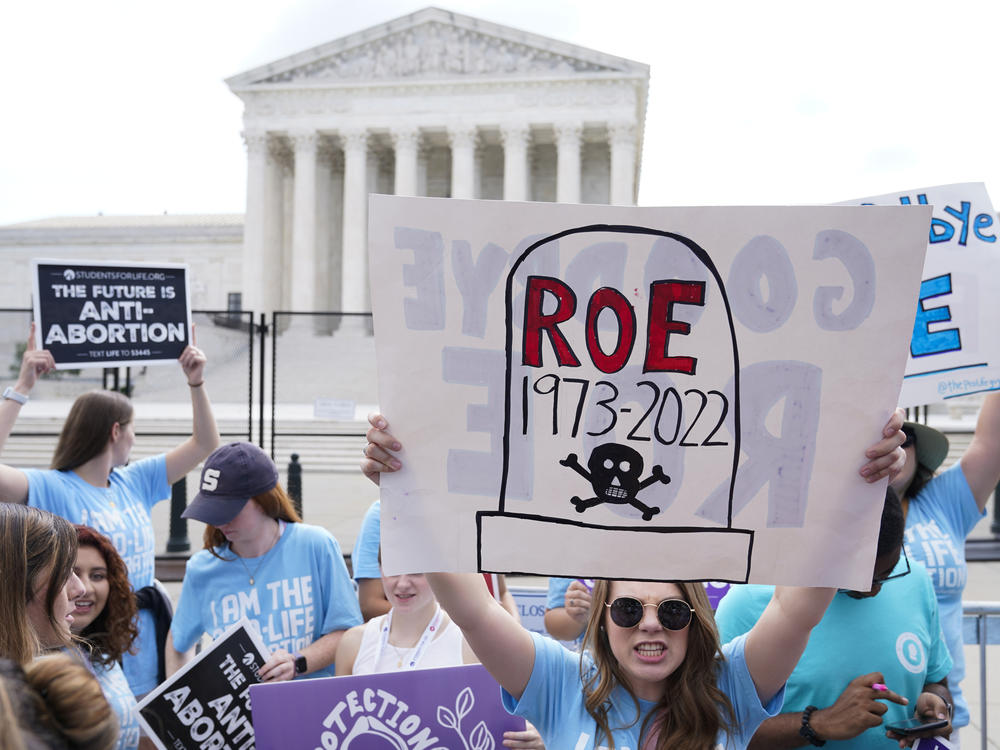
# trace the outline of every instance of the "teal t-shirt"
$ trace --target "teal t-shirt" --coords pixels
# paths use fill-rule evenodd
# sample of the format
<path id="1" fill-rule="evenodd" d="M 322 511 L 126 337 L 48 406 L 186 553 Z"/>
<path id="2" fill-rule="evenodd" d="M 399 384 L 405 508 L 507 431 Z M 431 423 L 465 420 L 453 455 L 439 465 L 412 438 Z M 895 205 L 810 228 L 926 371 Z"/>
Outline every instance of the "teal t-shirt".
<path id="1" fill-rule="evenodd" d="M 873 672 L 882 672 L 887 687 L 910 700 L 909 708 L 886 701 L 889 710 L 883 717 L 883 724 L 909 717 L 925 684 L 941 681 L 951 669 L 952 661 L 942 637 L 936 599 L 926 570 L 918 563 L 911 562 L 912 571 L 909 575 L 885 582 L 877 596 L 865 599 L 853 599 L 844 592 L 837 593 L 819 625 L 812 631 L 806 649 L 786 685 L 784 712 L 801 713 L 809 704 L 824 708 L 833 704 L 852 679 Z M 740 585 L 733 587 L 721 601 L 715 617 L 724 641 L 746 632 L 754 625 L 771 598 L 773 586 Z M 826 741 L 828 750 L 840 748 L 898 750 L 898 743 L 887 738 L 882 726 L 870 728 L 854 739 L 846 741 Z M 903 559 L 893 573 L 905 571 Z"/>
<path id="2" fill-rule="evenodd" d="M 909 559 L 920 561 L 928 570 L 936 593 L 942 630 L 954 665 L 948 676 L 948 683 L 954 702 L 953 726 L 960 727 L 969 724 L 969 711 L 960 685 L 965 673 L 962 599 L 968 573 L 965 555 L 965 539 L 979 520 L 985 516 L 985 510 L 980 510 L 959 464 L 954 464 L 948 470 L 933 478 L 909 504 L 906 522 L 905 543 Z"/>

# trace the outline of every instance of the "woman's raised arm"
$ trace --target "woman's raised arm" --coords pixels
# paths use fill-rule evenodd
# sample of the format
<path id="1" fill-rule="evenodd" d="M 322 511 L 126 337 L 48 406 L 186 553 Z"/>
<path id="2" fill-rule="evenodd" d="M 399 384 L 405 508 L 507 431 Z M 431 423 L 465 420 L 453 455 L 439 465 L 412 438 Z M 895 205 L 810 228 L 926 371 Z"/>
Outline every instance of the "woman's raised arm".
<path id="1" fill-rule="evenodd" d="M 196 347 L 192 328 L 192 344 L 186 347 L 180 356 L 179 361 L 187 381 L 191 395 L 193 428 L 192 436 L 166 454 L 166 466 L 168 483 L 172 484 L 185 476 L 194 469 L 217 448 L 220 442 L 220 437 L 205 386 L 204 369 L 207 360 L 204 353 Z"/>
<path id="2" fill-rule="evenodd" d="M 12 387 L 14 393 L 7 397 L 0 399 L 0 450 L 1 452 L 12 431 L 22 406 L 18 396 L 28 396 L 40 376 L 56 367 L 54 360 L 49 350 L 38 350 L 35 345 L 35 324 L 32 322 L 17 381 Z M 0 501 L 22 503 L 27 502 L 28 490 L 28 481 L 26 476 L 21 470 L 0 463 Z"/>
<path id="3" fill-rule="evenodd" d="M 500 685 L 518 699 L 529 681 L 534 664 L 534 645 L 530 635 L 490 594 L 480 574 L 427 573 L 426 577 L 439 603 L 459 628 L 476 656 Z M 402 450 L 402 445 L 388 432 L 389 424 L 381 414 L 373 414 L 368 416 L 371 427 L 367 433 L 367 442 L 361 467 L 364 474 L 377 485 L 381 473 L 398 470 L 402 465 L 393 453 Z"/>

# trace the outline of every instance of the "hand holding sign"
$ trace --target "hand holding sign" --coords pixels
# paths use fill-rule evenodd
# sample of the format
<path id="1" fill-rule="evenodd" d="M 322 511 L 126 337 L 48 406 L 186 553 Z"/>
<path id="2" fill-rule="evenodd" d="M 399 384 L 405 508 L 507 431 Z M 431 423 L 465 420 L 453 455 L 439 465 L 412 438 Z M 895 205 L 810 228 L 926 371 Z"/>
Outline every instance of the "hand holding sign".
<path id="1" fill-rule="evenodd" d="M 29 393 L 41 375 L 55 369 L 55 362 L 49 350 L 40 350 L 36 348 L 35 339 L 35 323 L 31 322 L 27 345 L 22 360 L 19 376 L 15 387 L 16 391 L 25 395 Z"/>
<path id="2" fill-rule="evenodd" d="M 179 362 L 190 386 L 197 387 L 201 385 L 204 381 L 204 369 L 207 359 L 203 351 L 197 348 L 196 333 L 193 323 L 191 329 L 191 339 L 192 343 L 183 350 L 179 358 Z"/>
<path id="3" fill-rule="evenodd" d="M 270 655 L 260 669 L 259 674 L 261 682 L 275 682 L 288 681 L 294 679 L 295 675 L 295 657 L 286 650 L 282 648 L 278 648 Z"/>
<path id="4" fill-rule="evenodd" d="M 873 483 L 887 477 L 891 480 L 904 468 L 906 458 L 905 453 L 901 446 L 907 436 L 901 431 L 905 418 L 905 413 L 903 409 L 897 407 L 890 419 L 883 429 L 883 439 L 867 449 L 864 455 L 870 460 L 860 469 L 860 474 L 869 483 Z"/>
<path id="5" fill-rule="evenodd" d="M 591 592 L 584 583 L 578 580 L 575 580 L 568 586 L 565 598 L 565 607 L 567 614 L 583 626 L 585 626 L 589 617 L 592 600 Z"/>
<path id="6" fill-rule="evenodd" d="M 868 460 L 859 470 L 859 474 L 870 484 L 885 478 L 892 479 L 901 471 L 905 463 L 905 451 L 900 447 L 906 438 L 901 429 L 906 415 L 902 408 L 897 408 L 883 428 L 881 439 L 866 449 L 865 456 Z M 388 422 L 382 414 L 370 414 L 368 418 L 371 426 L 366 433 L 367 444 L 363 451 L 365 456 L 360 465 L 365 476 L 378 486 L 380 473 L 398 471 L 403 466 L 393 454 L 402 450 L 402 445 L 388 431 Z"/>
<path id="7" fill-rule="evenodd" d="M 371 426 L 365 435 L 368 442 L 363 451 L 365 457 L 361 464 L 362 473 L 378 486 L 380 473 L 395 471 L 402 468 L 402 464 L 390 451 L 400 451 L 402 446 L 387 430 L 389 425 L 381 414 L 370 414 L 368 419 Z"/>

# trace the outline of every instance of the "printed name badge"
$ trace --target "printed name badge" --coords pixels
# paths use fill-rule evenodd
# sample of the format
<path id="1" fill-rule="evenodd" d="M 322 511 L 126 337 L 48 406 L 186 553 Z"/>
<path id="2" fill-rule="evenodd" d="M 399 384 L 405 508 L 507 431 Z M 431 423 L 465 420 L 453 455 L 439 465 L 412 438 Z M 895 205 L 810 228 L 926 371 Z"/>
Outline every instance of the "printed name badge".
<path id="1" fill-rule="evenodd" d="M 747 580 L 753 531 L 732 525 L 732 489 L 739 452 L 739 353 L 726 287 L 708 251 L 683 235 L 634 226 L 571 229 L 533 244 L 512 266 L 506 280 L 506 409 L 499 508 L 478 513 L 480 564 L 484 570 L 545 570 L 526 566 L 524 547 L 504 544 L 503 539 L 530 538 L 542 530 L 548 542 L 569 554 L 582 553 L 572 568 L 586 574 L 590 550 L 620 543 L 634 553 L 640 548 L 653 555 L 666 542 L 693 553 L 684 577 Z M 573 273 L 574 265 L 564 260 L 600 251 L 623 254 L 622 275 L 595 290 L 591 276 Z M 697 516 L 705 495 L 682 480 L 686 473 L 729 488 L 729 507 L 725 517 L 711 520 Z M 532 486 L 563 486 L 566 491 L 533 496 Z M 567 268 L 563 277 L 545 274 L 545 267 Z M 522 512 L 518 502 L 532 498 L 530 513 Z M 668 526 L 661 522 L 668 507 L 674 522 Z M 710 548 L 712 555 L 695 554 Z"/>

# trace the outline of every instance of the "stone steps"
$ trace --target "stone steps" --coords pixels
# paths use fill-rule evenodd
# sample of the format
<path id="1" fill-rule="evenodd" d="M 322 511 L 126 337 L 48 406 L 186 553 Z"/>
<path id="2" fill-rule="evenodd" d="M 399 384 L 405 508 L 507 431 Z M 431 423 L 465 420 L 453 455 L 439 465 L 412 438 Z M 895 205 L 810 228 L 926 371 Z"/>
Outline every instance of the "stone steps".
<path id="1" fill-rule="evenodd" d="M 333 429 L 326 425 L 318 426 L 315 422 L 299 421 L 285 421 L 279 425 L 284 434 L 275 435 L 275 459 L 283 473 L 293 452 L 299 454 L 300 462 L 307 471 L 321 473 L 336 473 L 357 472 L 364 439 L 365 423 L 340 423 Z M 52 457 L 63 419 L 43 418 L 19 421 L 2 454 L 2 463 L 23 468 L 47 468 Z M 144 420 L 137 435 L 133 458 L 137 459 L 169 451 L 185 438 L 189 423 L 175 420 Z M 246 439 L 247 421 L 219 421 L 219 428 L 224 440 Z M 265 449 L 270 449 L 270 433 L 265 438 Z M 322 434 L 335 431 L 337 435 Z"/>

